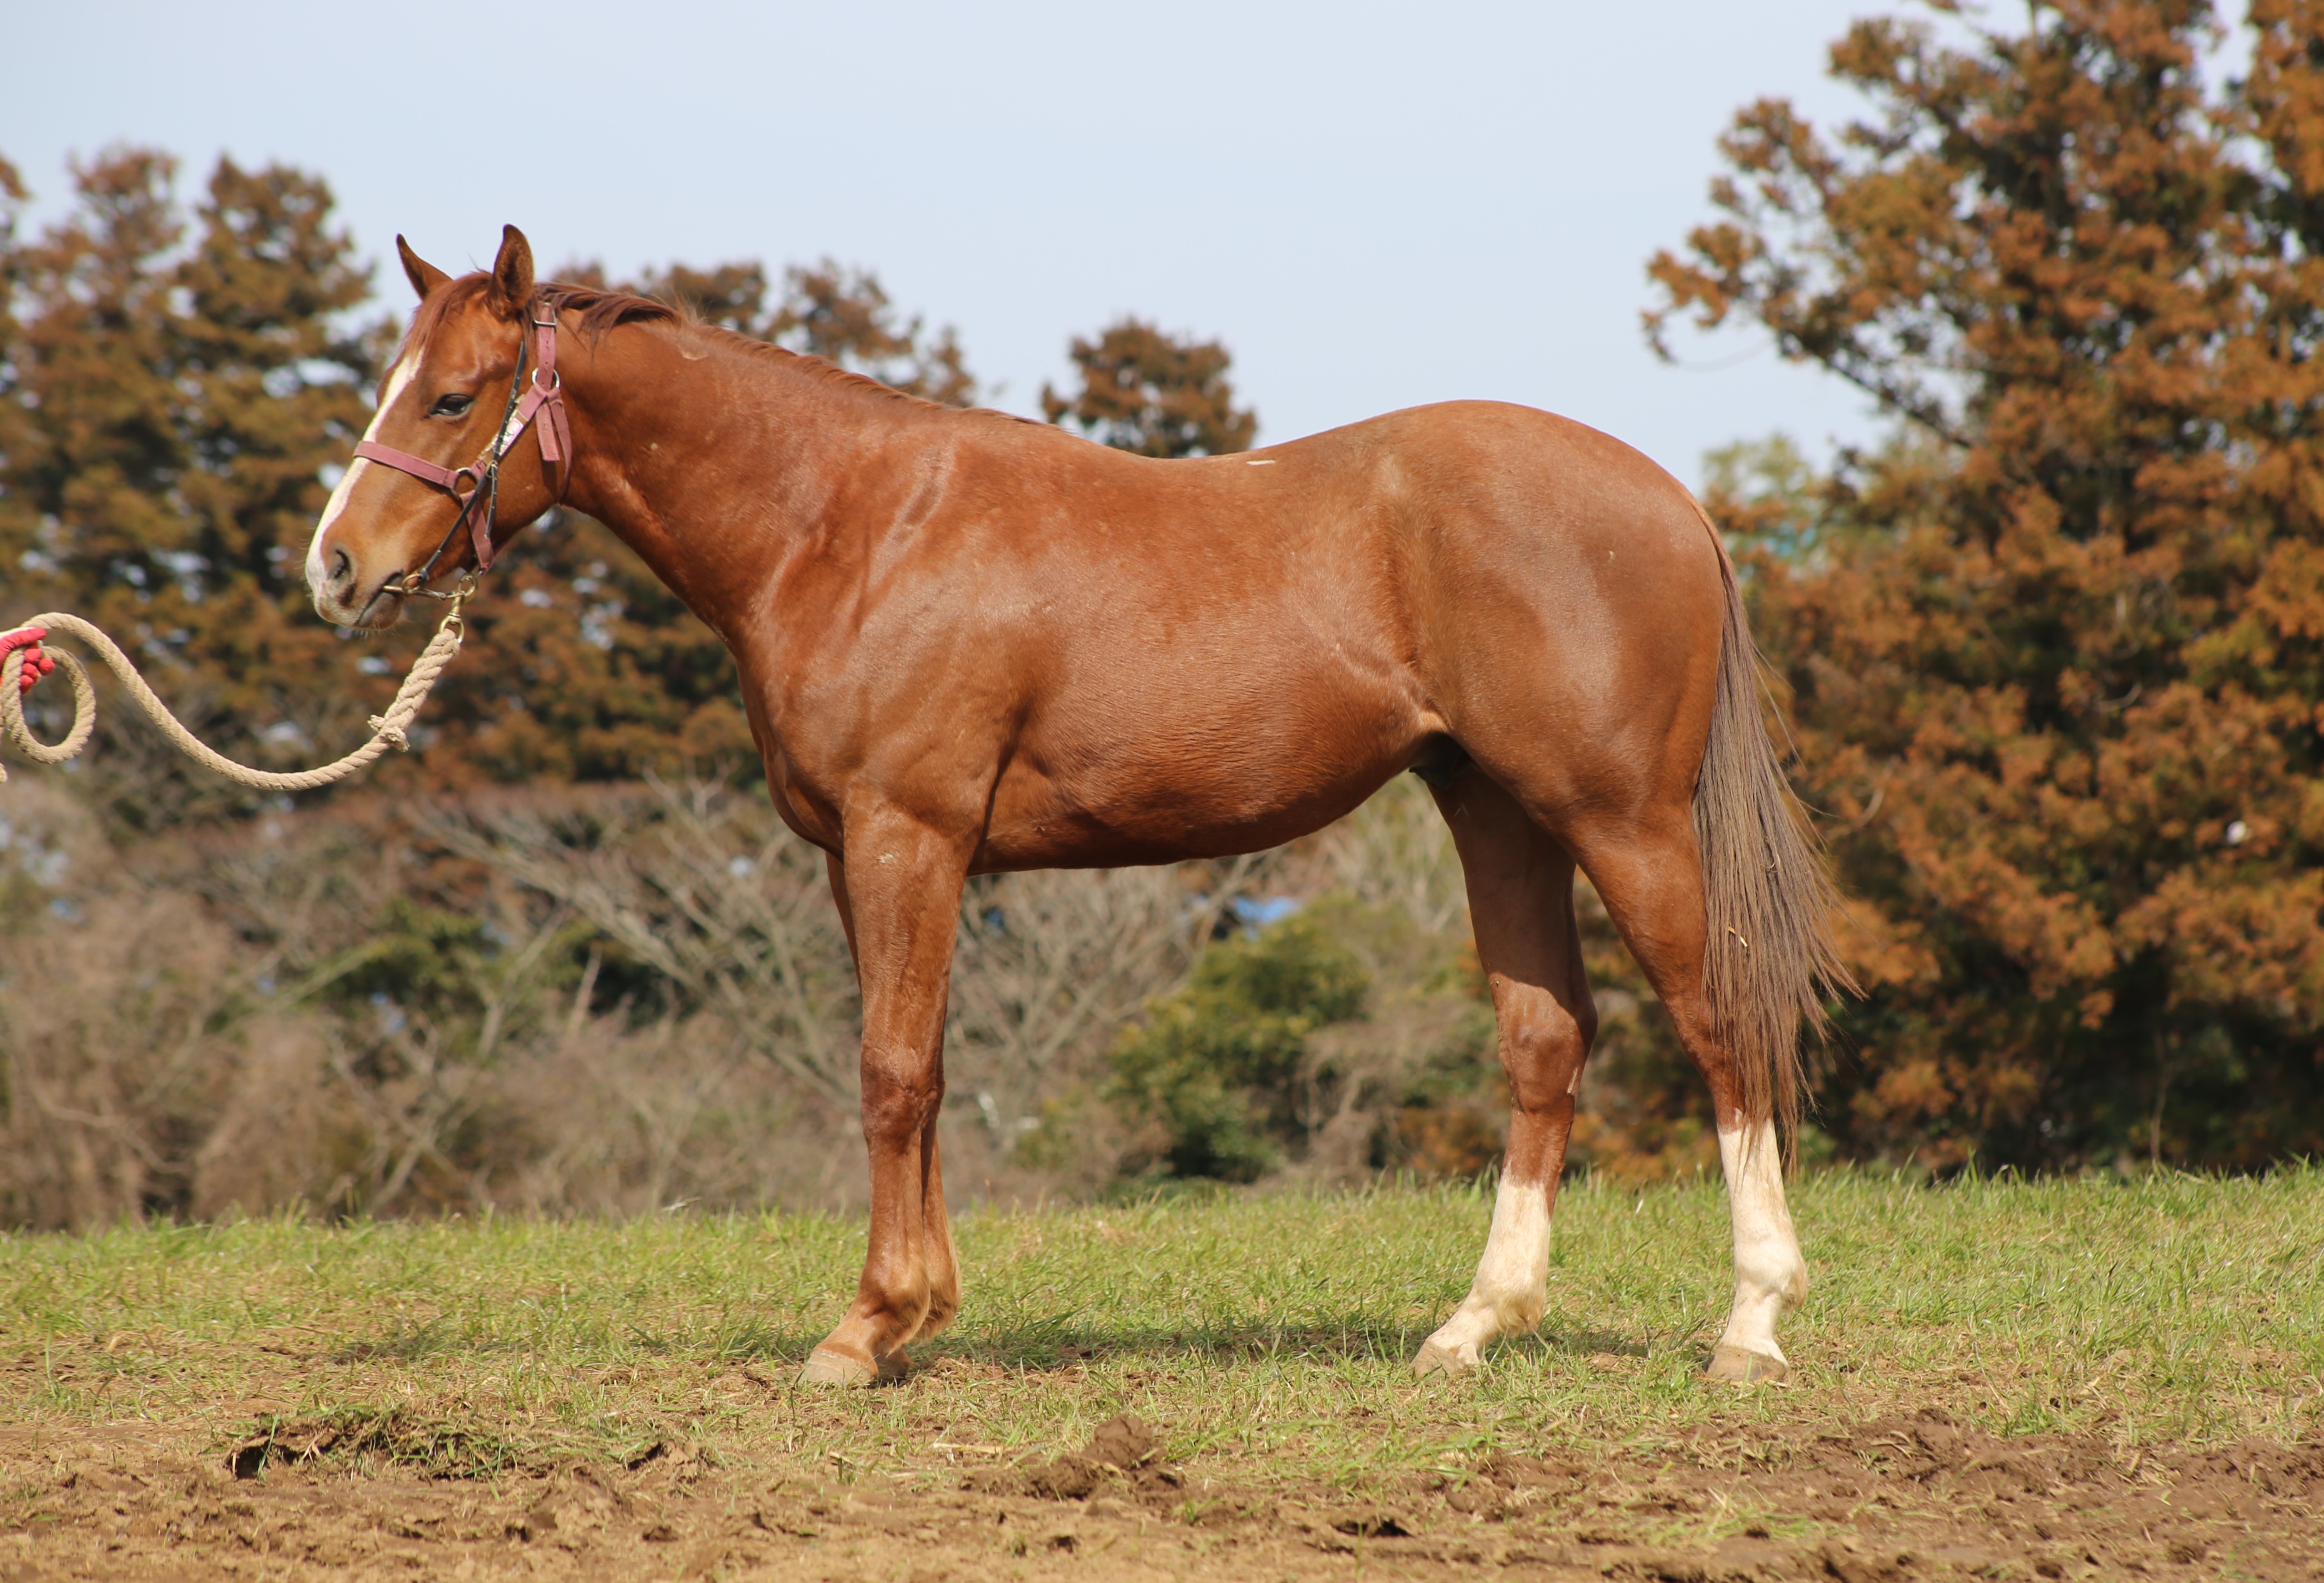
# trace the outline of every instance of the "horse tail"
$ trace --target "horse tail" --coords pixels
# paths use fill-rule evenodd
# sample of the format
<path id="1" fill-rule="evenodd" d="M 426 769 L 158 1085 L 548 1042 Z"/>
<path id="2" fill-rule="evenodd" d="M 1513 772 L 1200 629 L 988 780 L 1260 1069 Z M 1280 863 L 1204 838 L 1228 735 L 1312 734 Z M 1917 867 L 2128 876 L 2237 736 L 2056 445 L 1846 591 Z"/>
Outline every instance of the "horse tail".
<path id="1" fill-rule="evenodd" d="M 1800 1025 L 1821 1037 L 1827 1027 L 1826 1000 L 1841 993 L 1861 993 L 1837 950 L 1830 925 L 1839 897 L 1826 869 L 1822 848 L 1786 781 L 1761 713 L 1762 680 L 1733 565 L 1719 545 L 1725 598 L 1715 704 L 1692 808 L 1709 926 L 1703 988 L 1716 1029 L 1737 1072 L 1747 1119 L 1779 1118 L 1787 1143 L 1797 1137 L 1803 1083 Z"/>

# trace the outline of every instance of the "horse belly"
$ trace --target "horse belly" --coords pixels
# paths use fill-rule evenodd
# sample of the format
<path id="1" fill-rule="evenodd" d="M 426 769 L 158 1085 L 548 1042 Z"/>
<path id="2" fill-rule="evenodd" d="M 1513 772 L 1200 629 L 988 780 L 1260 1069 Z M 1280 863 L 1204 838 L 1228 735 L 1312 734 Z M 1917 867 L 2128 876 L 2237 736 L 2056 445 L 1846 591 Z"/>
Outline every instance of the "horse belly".
<path id="1" fill-rule="evenodd" d="M 1310 666 L 1159 677 L 1108 704 L 1065 700 L 1040 713 L 999 780 L 980 869 L 1127 865 L 1252 851 L 1292 840 L 1350 812 L 1409 761 L 1432 723 L 1390 678 L 1356 679 L 1333 667 Z"/>

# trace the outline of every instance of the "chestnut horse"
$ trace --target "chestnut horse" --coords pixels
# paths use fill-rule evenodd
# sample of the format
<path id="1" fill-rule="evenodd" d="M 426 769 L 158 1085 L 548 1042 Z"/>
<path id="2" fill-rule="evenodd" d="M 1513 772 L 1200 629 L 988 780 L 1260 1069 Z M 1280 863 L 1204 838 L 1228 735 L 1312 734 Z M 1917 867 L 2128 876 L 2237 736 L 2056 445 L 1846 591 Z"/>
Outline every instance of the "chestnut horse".
<path id="1" fill-rule="evenodd" d="M 869 1248 L 853 1304 L 804 1365 L 809 1382 L 869 1382 L 954 1319 L 962 1293 L 937 1159 L 947 982 L 964 879 L 981 871 L 1154 863 L 1269 848 L 1339 818 L 1406 768 L 1431 786 L 1462 861 L 1514 1107 L 1491 1228 L 1470 1294 L 1418 1351 L 1420 1373 L 1467 1371 L 1493 1337 L 1536 1325 L 1544 1311 L 1551 1213 L 1596 1017 L 1575 933 L 1574 869 L 1587 872 L 1710 1086 L 1732 1210 L 1736 1293 L 1711 1376 L 1744 1381 L 1786 1372 L 1775 1328 L 1808 1286 L 1784 1200 L 1775 1120 L 1796 1111 L 1796 1028 L 1848 981 L 1826 930 L 1833 894 L 1763 728 L 1758 679 L 1731 565 L 1689 492 L 1638 453 L 1582 425 L 1510 404 L 1454 403 L 1411 410 L 1242 456 L 1153 461 L 992 411 L 948 410 L 628 295 L 537 281 L 527 242 L 510 226 L 491 270 L 451 279 L 397 243 L 420 305 L 383 386 L 370 431 L 320 518 L 306 568 L 318 612 L 344 627 L 386 628 L 430 578 L 474 566 L 559 500 L 605 522 L 730 647 L 773 803 L 789 828 L 821 850 L 860 979 L 862 1115 L 872 1179 Z"/>

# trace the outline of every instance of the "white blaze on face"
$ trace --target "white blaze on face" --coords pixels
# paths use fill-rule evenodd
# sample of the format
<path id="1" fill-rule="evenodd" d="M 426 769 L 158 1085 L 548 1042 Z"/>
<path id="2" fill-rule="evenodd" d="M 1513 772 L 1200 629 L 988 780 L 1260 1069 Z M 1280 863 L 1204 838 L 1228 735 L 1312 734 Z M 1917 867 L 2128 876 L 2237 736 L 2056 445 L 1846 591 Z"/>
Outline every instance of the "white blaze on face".
<path id="1" fill-rule="evenodd" d="M 359 457 L 351 463 L 336 485 L 319 519 L 305 565 L 306 578 L 310 593 L 321 590 L 326 575 L 322 548 L 325 534 L 345 510 L 358 482 L 372 464 Z M 384 419 L 412 381 L 420 359 L 420 348 L 414 346 L 394 368 L 372 419 L 362 438 L 375 441 Z"/>

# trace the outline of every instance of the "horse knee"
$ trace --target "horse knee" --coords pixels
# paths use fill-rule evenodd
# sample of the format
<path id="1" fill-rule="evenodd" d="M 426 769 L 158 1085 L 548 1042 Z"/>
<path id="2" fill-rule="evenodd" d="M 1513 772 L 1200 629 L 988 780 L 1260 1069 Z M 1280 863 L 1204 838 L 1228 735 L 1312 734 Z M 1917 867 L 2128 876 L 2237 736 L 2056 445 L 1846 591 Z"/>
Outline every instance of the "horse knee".
<path id="1" fill-rule="evenodd" d="M 932 1072 L 875 1071 L 867 1064 L 862 1081 L 862 1113 L 866 1139 L 874 1146 L 909 1146 L 935 1118 L 943 1100 L 944 1084 L 940 1074 Z"/>

